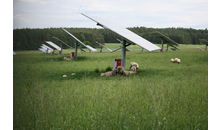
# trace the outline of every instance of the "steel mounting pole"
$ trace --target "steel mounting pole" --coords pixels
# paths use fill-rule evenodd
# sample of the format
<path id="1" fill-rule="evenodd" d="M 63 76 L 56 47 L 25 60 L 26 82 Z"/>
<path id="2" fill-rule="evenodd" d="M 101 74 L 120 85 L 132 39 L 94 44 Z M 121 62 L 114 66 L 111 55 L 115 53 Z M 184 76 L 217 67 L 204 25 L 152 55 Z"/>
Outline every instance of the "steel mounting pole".
<path id="1" fill-rule="evenodd" d="M 75 41 L 75 60 L 77 60 L 77 41 Z"/>
<path id="2" fill-rule="evenodd" d="M 161 47 L 161 52 L 163 52 L 163 40 L 161 40 L 162 48 Z"/>
<path id="3" fill-rule="evenodd" d="M 126 64 L 126 40 L 123 40 L 123 42 L 121 42 L 121 48 L 122 46 L 121 51 L 121 61 L 122 59 L 121 64 L 126 70 L 125 62 Z"/>
<path id="4" fill-rule="evenodd" d="M 62 42 L 61 44 L 61 56 L 62 54 Z"/>
<path id="5" fill-rule="evenodd" d="M 168 43 L 167 46 L 167 50 L 165 51 L 168 51 Z"/>

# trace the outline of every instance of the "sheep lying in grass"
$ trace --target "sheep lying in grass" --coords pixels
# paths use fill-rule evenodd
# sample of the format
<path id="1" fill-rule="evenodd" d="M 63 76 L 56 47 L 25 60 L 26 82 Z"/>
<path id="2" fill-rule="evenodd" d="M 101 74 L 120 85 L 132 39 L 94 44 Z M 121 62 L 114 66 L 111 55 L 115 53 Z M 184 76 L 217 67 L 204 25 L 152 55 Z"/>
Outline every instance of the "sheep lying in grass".
<path id="1" fill-rule="evenodd" d="M 130 68 L 133 66 L 137 67 L 135 68 L 138 69 L 139 68 L 139 64 L 135 62 L 131 62 L 130 64 Z"/>
<path id="2" fill-rule="evenodd" d="M 180 63 L 182 61 L 178 58 L 174 58 L 176 59 L 171 59 L 171 62 L 176 63 Z"/>
<path id="3" fill-rule="evenodd" d="M 108 71 L 104 73 L 101 73 L 101 76 L 114 76 L 118 74 L 121 75 L 125 75 L 128 76 L 126 75 L 136 74 L 137 72 L 136 73 L 136 68 L 134 65 L 133 68 L 135 68 L 135 71 L 125 71 L 124 67 L 122 66 L 118 66 L 117 68 L 112 70 L 113 71 Z"/>
<path id="4" fill-rule="evenodd" d="M 73 58 L 69 58 L 65 57 L 63 59 L 67 61 L 69 61 L 73 60 Z"/>
<path id="5" fill-rule="evenodd" d="M 138 72 L 130 71 L 123 71 L 123 75 L 127 76 L 128 75 L 136 74 Z"/>
<path id="6" fill-rule="evenodd" d="M 176 61 L 178 63 L 182 62 L 181 61 L 181 60 L 177 58 Z"/>
<path id="7" fill-rule="evenodd" d="M 117 69 L 113 69 L 112 71 L 104 72 L 106 73 L 101 73 L 101 76 L 113 76 L 117 74 Z"/>

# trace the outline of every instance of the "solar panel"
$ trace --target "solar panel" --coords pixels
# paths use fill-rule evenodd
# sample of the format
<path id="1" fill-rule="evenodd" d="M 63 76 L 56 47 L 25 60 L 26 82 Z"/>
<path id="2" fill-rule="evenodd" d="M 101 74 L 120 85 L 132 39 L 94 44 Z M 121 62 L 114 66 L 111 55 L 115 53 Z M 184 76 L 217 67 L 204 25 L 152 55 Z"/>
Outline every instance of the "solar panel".
<path id="1" fill-rule="evenodd" d="M 73 35 L 63 28 L 62 29 L 76 40 L 81 44 L 87 48 L 92 51 L 97 51 L 97 50 L 88 45 L 86 45 L 78 39 Z"/>
<path id="2" fill-rule="evenodd" d="M 49 47 L 44 44 L 42 44 L 42 46 L 48 48 L 48 49 L 53 51 L 53 49 Z"/>
<path id="3" fill-rule="evenodd" d="M 42 48 L 38 48 L 39 50 L 45 53 L 47 53 L 45 52 L 47 51 Z"/>
<path id="4" fill-rule="evenodd" d="M 177 45 L 178 47 L 178 43 L 174 41 L 168 37 L 157 31 L 153 32 L 151 34 L 157 37 L 159 37 L 164 40 L 165 43 L 169 45 Z"/>
<path id="5" fill-rule="evenodd" d="M 61 50 L 61 48 L 52 42 L 50 41 L 44 41 L 47 43 L 52 46 L 58 50 Z"/>
<path id="6" fill-rule="evenodd" d="M 82 13 L 81 14 L 88 18 L 97 23 L 97 25 L 99 25 L 103 27 L 104 28 L 109 29 L 114 32 L 121 36 L 127 40 L 140 46 L 144 48 L 149 51 L 152 51 L 160 49 L 160 48 L 152 43 L 136 34 L 129 30 L 118 25 L 108 21 L 105 21 L 97 17 L 93 16 L 89 16 Z"/>

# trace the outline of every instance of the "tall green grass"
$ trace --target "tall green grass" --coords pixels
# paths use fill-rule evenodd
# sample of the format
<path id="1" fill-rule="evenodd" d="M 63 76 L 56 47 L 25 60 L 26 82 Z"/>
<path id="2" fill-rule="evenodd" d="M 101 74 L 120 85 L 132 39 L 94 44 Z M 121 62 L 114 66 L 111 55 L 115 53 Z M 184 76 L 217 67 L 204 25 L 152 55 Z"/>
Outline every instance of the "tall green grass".
<path id="1" fill-rule="evenodd" d="M 14 129 L 208 129 L 208 51 L 201 51 L 193 46 L 179 51 L 170 51 L 161 53 L 155 52 L 140 52 L 141 48 L 136 51 L 127 52 L 126 65 L 126 69 L 129 70 L 129 63 L 133 61 L 139 63 L 138 75 L 106 77 L 101 77 L 100 73 L 105 71 L 108 66 L 112 67 L 113 58 L 121 58 L 120 51 L 113 53 L 106 52 L 102 53 L 95 52 L 89 53 L 78 53 L 78 61 L 63 61 L 64 55 L 69 57 L 71 49 L 64 50 L 62 56 L 48 54 L 44 54 L 39 51 L 19 51 L 13 58 L 13 123 Z M 180 64 L 170 62 L 170 58 L 181 58 Z M 68 75 L 64 79 L 62 75 Z M 75 75 L 70 74 L 75 73 Z"/>

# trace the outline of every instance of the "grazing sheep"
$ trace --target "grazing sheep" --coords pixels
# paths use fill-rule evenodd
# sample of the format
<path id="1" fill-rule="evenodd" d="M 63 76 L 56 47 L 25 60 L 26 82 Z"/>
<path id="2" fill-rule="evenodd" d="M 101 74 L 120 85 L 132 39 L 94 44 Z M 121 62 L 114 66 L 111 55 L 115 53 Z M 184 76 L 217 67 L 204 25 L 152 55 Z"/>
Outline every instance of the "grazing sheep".
<path id="1" fill-rule="evenodd" d="M 136 72 L 136 66 L 133 66 L 129 69 L 132 69 L 130 70 Z"/>
<path id="2" fill-rule="evenodd" d="M 176 61 L 173 59 L 171 59 L 171 62 L 174 63 Z"/>
<path id="3" fill-rule="evenodd" d="M 179 59 L 177 59 L 176 62 L 179 63 L 182 61 Z"/>
<path id="4" fill-rule="evenodd" d="M 178 59 L 178 58 L 173 59 L 175 60 L 176 63 Z"/>
<path id="5" fill-rule="evenodd" d="M 66 57 L 62 58 L 65 60 L 68 58 Z"/>
<path id="6" fill-rule="evenodd" d="M 117 74 L 121 74 L 122 75 L 123 74 L 123 70 L 124 72 L 125 70 L 123 66 L 118 66 L 117 69 Z"/>
<path id="7" fill-rule="evenodd" d="M 135 62 L 131 62 L 130 65 L 130 69 L 132 66 L 136 66 L 136 70 L 137 69 L 139 68 L 139 64 Z"/>

